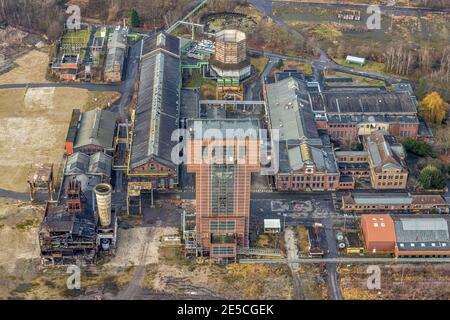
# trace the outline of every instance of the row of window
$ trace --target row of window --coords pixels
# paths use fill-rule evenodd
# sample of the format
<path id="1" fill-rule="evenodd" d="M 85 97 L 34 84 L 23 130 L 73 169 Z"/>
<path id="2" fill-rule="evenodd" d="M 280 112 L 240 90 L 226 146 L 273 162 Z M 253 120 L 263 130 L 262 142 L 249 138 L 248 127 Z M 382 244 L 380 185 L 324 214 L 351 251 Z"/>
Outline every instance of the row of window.
<path id="1" fill-rule="evenodd" d="M 295 175 L 291 177 L 293 182 L 304 181 L 327 181 L 326 176 L 299 176 Z M 289 181 L 289 176 L 281 176 L 280 179 L 280 181 L 285 182 Z M 328 176 L 328 181 L 336 181 L 338 177 L 336 176 Z"/>
<path id="2" fill-rule="evenodd" d="M 225 231 L 227 232 L 236 230 L 235 229 L 235 221 L 227 221 L 214 220 L 210 221 L 210 230 L 213 231 Z"/>
<path id="3" fill-rule="evenodd" d="M 376 185 L 381 186 L 400 186 L 405 184 L 402 182 L 398 183 L 400 182 L 394 181 L 396 182 L 386 182 L 388 183 L 384 182 L 378 182 L 378 184 Z"/>
<path id="4" fill-rule="evenodd" d="M 405 176 L 394 175 L 396 176 L 391 175 L 387 176 L 388 175 L 380 175 L 379 174 L 378 179 L 382 180 L 389 179 L 389 180 L 396 179 L 396 180 L 400 179 L 404 179 L 406 178 L 406 174 Z M 398 169 L 397 172 L 399 172 Z"/>
<path id="5" fill-rule="evenodd" d="M 212 249 L 212 253 L 215 255 L 229 255 L 234 254 L 234 247 L 213 247 Z"/>

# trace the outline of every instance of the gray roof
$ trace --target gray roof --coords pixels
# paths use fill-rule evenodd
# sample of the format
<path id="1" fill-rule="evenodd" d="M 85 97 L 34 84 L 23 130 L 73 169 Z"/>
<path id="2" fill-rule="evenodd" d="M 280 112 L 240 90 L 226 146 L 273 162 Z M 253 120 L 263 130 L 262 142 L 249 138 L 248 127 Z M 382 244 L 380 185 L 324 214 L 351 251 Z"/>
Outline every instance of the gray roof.
<path id="1" fill-rule="evenodd" d="M 357 114 L 385 113 L 398 114 L 415 114 L 417 111 L 417 104 L 415 99 L 407 92 L 369 91 L 363 92 L 357 91 L 329 92 L 311 93 L 311 97 L 314 111 L 324 111 L 328 113 Z"/>
<path id="2" fill-rule="evenodd" d="M 207 130 L 213 130 L 215 131 L 210 131 L 212 135 L 218 129 L 224 138 L 240 137 L 244 138 L 249 137 L 255 138 L 259 137 L 259 121 L 255 119 L 248 119 L 202 119 L 188 120 L 187 127 L 192 136 L 195 138 L 194 134 L 198 134 L 195 130 L 202 130 L 202 137 Z"/>
<path id="3" fill-rule="evenodd" d="M 69 156 L 67 159 L 65 171 L 65 175 L 84 174 L 103 174 L 110 177 L 112 165 L 112 158 L 102 152 L 98 152 L 90 156 L 80 152 L 78 152 Z"/>
<path id="4" fill-rule="evenodd" d="M 120 47 L 121 48 L 126 48 L 127 44 L 127 40 L 128 30 L 129 29 L 125 28 L 116 27 L 114 31 L 110 35 L 108 41 L 108 48 Z"/>
<path id="5" fill-rule="evenodd" d="M 97 108 L 97 109 L 83 113 L 81 118 L 79 130 L 78 131 L 74 148 L 78 148 L 92 144 L 104 148 L 112 148 L 116 121 L 116 115 L 115 113 Z"/>
<path id="6" fill-rule="evenodd" d="M 270 121 L 273 129 L 280 129 L 280 140 L 286 140 L 290 144 L 297 144 L 302 140 L 308 139 L 312 143 L 321 145 L 310 103 L 308 94 L 305 83 L 296 79 L 290 77 L 280 81 L 267 85 L 267 105 Z"/>
<path id="7" fill-rule="evenodd" d="M 118 71 L 122 72 L 122 68 L 125 58 L 125 53 L 126 49 L 118 47 L 112 47 L 114 48 L 109 48 L 108 51 L 105 63 L 105 67 L 104 72 L 106 73 L 111 72 L 115 72 L 115 66 L 119 66 Z"/>
<path id="8" fill-rule="evenodd" d="M 142 165 L 153 159 L 170 167 L 175 167 L 171 160 L 171 151 L 178 141 L 171 141 L 172 134 L 179 126 L 178 122 L 179 114 L 180 92 L 180 62 L 179 58 L 162 50 L 154 50 L 151 54 L 143 56 L 141 63 L 140 76 L 137 107 L 136 106 L 130 166 L 132 169 Z"/>
<path id="9" fill-rule="evenodd" d="M 175 55 L 180 56 L 180 41 L 178 37 L 168 34 L 164 32 L 160 32 L 158 33 L 154 33 L 149 36 L 143 40 L 142 52 L 142 56 L 145 56 L 146 54 L 153 53 L 153 51 L 160 49 L 167 51 Z"/>
<path id="10" fill-rule="evenodd" d="M 401 204 L 407 205 L 412 204 L 413 199 L 411 195 L 406 193 L 398 193 L 392 194 L 386 193 L 380 194 L 382 193 L 372 194 L 354 193 L 353 196 L 355 203 L 361 205 L 376 205 L 376 204 L 395 205 Z"/>
<path id="11" fill-rule="evenodd" d="M 448 228 L 448 221 L 443 218 L 401 218 L 395 220 L 395 227 L 397 243 L 400 250 L 431 250 L 435 251 L 444 250 L 450 250 L 450 240 Z"/>

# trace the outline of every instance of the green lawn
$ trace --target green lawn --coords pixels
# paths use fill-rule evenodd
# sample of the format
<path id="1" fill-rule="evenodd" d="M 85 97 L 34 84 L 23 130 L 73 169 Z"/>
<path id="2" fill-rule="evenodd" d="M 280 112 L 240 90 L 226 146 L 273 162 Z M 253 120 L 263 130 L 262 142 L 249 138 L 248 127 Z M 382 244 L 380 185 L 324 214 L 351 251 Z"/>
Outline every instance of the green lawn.
<path id="1" fill-rule="evenodd" d="M 372 61 L 367 61 L 366 59 L 366 64 L 362 66 L 358 64 L 351 63 L 347 63 L 344 59 L 335 59 L 336 62 L 344 66 L 347 66 L 356 69 L 361 70 L 374 72 L 383 73 L 385 68 L 385 64 L 383 63 L 376 62 Z"/>

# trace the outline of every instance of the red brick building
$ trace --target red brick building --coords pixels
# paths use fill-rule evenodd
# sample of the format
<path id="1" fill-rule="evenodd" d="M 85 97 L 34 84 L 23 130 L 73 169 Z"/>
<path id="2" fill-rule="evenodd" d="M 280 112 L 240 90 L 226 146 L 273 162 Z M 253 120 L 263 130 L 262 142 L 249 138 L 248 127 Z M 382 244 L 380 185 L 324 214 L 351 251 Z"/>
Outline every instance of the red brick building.
<path id="1" fill-rule="evenodd" d="M 259 144 L 258 133 L 259 125 L 257 120 L 239 120 L 227 119 L 225 120 L 189 120 L 188 125 L 189 131 L 193 133 L 187 144 L 187 171 L 195 173 L 196 193 L 196 231 L 197 241 L 202 253 L 216 259 L 236 258 L 237 248 L 249 248 L 249 230 L 251 174 L 259 171 Z M 225 130 L 243 129 L 247 132 L 254 132 L 246 137 L 227 137 Z M 210 129 L 224 133 L 223 138 L 214 140 L 202 137 Z M 202 132 L 201 136 L 197 136 L 197 132 Z"/>

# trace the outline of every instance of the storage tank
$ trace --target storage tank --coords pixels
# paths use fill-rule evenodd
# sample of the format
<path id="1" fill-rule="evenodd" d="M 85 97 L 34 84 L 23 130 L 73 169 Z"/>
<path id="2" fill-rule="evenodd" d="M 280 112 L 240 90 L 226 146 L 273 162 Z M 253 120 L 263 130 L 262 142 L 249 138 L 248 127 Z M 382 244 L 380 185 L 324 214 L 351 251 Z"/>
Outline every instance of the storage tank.
<path id="1" fill-rule="evenodd" d="M 97 204 L 97 208 L 100 221 L 100 225 L 104 227 L 111 225 L 111 197 L 112 187 L 108 184 L 103 183 L 95 186 L 94 191 L 96 195 Z"/>

